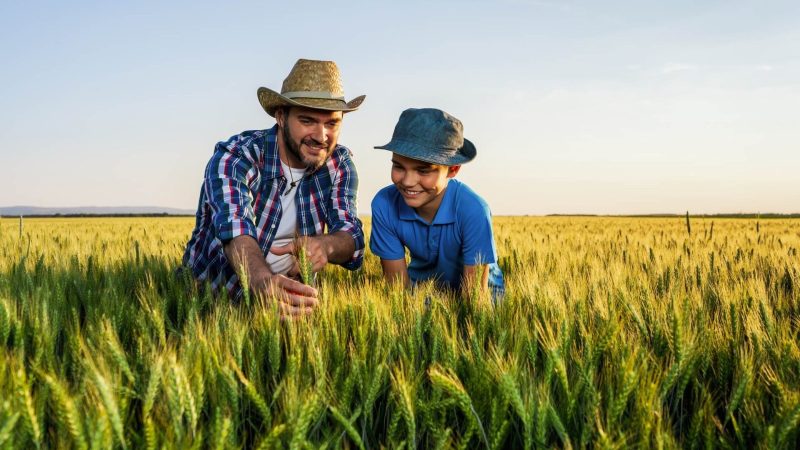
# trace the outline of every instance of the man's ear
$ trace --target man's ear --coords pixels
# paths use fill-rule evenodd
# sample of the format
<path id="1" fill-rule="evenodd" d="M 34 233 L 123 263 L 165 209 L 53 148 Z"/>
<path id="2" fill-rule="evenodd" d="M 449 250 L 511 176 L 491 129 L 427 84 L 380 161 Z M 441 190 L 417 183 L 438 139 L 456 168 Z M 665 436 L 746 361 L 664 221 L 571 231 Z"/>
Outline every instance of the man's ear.
<path id="1" fill-rule="evenodd" d="M 284 122 L 286 117 L 285 114 L 286 110 L 282 107 L 278 107 L 275 111 L 275 112 L 274 116 L 277 123 L 280 128 L 283 128 Z"/>
<path id="2" fill-rule="evenodd" d="M 448 169 L 447 178 L 452 178 L 456 176 L 459 171 L 461 167 L 461 165 L 456 165 L 454 166 L 449 166 Z"/>

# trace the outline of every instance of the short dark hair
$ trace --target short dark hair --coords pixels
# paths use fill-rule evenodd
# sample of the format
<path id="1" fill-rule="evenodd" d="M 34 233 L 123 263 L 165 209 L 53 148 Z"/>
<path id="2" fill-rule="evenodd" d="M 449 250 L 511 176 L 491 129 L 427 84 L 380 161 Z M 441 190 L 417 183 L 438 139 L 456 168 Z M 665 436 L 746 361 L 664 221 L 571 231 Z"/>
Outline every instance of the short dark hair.
<path id="1" fill-rule="evenodd" d="M 276 106 L 275 113 L 276 115 L 279 110 L 284 116 L 284 117 L 288 116 L 290 111 L 292 107 L 292 105 L 282 105 L 277 107 Z"/>

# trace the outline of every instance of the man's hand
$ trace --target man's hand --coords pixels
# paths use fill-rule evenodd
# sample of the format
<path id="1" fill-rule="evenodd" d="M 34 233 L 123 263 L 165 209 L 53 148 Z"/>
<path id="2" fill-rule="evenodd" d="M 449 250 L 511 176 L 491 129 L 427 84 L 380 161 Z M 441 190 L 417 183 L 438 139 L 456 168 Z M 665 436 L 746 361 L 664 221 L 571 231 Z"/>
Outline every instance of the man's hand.
<path id="1" fill-rule="evenodd" d="M 250 288 L 256 296 L 267 300 L 274 299 L 282 319 L 286 319 L 309 314 L 313 312 L 314 307 L 318 306 L 317 290 L 300 282 L 287 277 L 283 275 L 272 275 L 250 283 Z"/>
<path id="2" fill-rule="evenodd" d="M 309 236 L 299 238 L 288 244 L 281 246 L 275 246 L 271 247 L 270 252 L 276 255 L 282 255 L 291 254 L 295 256 L 295 264 L 288 274 L 299 274 L 299 268 L 297 264 L 297 256 L 300 248 L 304 247 L 310 263 L 312 264 L 312 271 L 316 273 L 321 271 L 329 261 L 329 256 L 334 249 L 326 243 L 327 239 L 323 236 Z"/>
<path id="3" fill-rule="evenodd" d="M 282 319 L 311 313 L 318 302 L 316 289 L 282 275 L 275 275 L 270 271 L 263 254 L 255 239 L 250 236 L 238 236 L 230 241 L 224 248 L 225 255 L 241 280 L 248 279 L 248 286 L 242 287 L 250 290 L 255 296 L 267 300 L 275 300 Z"/>

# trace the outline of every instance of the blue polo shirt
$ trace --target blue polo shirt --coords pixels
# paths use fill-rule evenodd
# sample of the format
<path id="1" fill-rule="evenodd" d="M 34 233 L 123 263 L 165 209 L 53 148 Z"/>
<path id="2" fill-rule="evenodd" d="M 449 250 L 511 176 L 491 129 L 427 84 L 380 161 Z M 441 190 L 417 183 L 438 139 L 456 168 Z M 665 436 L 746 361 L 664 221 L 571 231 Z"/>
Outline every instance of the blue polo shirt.
<path id="1" fill-rule="evenodd" d="M 408 266 L 408 276 L 414 282 L 435 279 L 439 285 L 456 290 L 460 289 L 464 265 L 490 264 L 490 275 L 489 284 L 496 293 L 503 285 L 502 273 L 497 265 L 497 255 L 492 228 L 491 214 L 487 203 L 465 184 L 455 179 L 450 179 L 436 215 L 430 224 L 421 218 L 414 209 L 408 206 L 400 193 L 394 185 L 387 186 L 378 192 L 372 202 L 372 221 L 370 243 L 370 250 L 381 259 L 396 260 L 405 259 L 405 248 L 409 250 L 411 260 Z"/>

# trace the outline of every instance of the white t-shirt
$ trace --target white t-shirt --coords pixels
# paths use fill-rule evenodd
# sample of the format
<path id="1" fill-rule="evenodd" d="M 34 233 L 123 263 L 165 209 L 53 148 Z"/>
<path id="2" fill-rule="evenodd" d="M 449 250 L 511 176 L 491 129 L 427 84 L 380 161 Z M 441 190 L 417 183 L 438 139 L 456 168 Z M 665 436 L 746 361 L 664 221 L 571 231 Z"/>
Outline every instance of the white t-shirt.
<path id="1" fill-rule="evenodd" d="M 286 186 L 281 194 L 280 199 L 282 207 L 282 216 L 279 222 L 275 238 L 272 245 L 273 247 L 280 246 L 290 243 L 296 237 L 297 215 L 297 210 L 295 199 L 299 183 L 305 173 L 306 169 L 302 168 L 297 169 L 291 168 L 281 161 L 283 172 L 287 180 Z M 269 252 L 266 257 L 266 261 L 269 266 L 271 271 L 275 274 L 286 274 L 292 267 L 294 262 L 293 255 L 289 254 L 279 256 Z M 295 186 L 290 185 L 293 179 L 295 183 Z"/>

